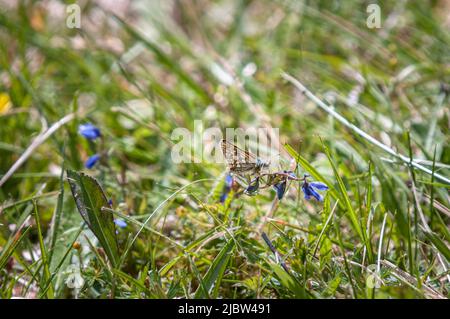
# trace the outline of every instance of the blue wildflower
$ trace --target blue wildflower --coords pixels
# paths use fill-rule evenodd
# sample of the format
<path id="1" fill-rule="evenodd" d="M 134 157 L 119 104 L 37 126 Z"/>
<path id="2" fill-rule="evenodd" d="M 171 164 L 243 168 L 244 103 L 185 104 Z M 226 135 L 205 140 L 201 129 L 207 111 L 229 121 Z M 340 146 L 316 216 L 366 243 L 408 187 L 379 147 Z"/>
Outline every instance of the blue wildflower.
<path id="1" fill-rule="evenodd" d="M 307 182 L 306 177 L 307 177 L 305 174 L 304 181 L 302 186 L 302 190 L 304 193 L 304 197 L 307 201 L 308 200 L 312 197 L 321 202 L 323 201 L 323 196 L 316 191 L 317 190 L 327 190 L 328 186 L 323 183 L 319 182 Z"/>
<path id="2" fill-rule="evenodd" d="M 223 193 L 222 195 L 221 193 L 220 199 L 220 203 L 221 203 L 223 204 L 226 200 L 228 196 L 228 193 Z"/>
<path id="3" fill-rule="evenodd" d="M 250 184 L 244 191 L 244 193 L 251 196 L 256 195 L 259 189 L 259 177 L 257 177 L 254 182 L 250 183 Z"/>
<path id="4" fill-rule="evenodd" d="M 90 140 L 93 140 L 101 136 L 101 133 L 99 128 L 90 123 L 85 123 L 87 124 L 83 124 L 79 125 L 78 130 L 79 134 Z"/>
<path id="5" fill-rule="evenodd" d="M 114 218 L 114 222 L 118 227 L 123 228 L 127 227 L 127 225 L 126 221 L 120 218 L 116 218 L 115 220 Z"/>
<path id="6" fill-rule="evenodd" d="M 288 180 L 298 180 L 296 174 L 292 171 L 284 170 L 282 173 L 284 176 L 284 180 L 281 181 L 275 184 L 273 187 L 275 190 L 277 194 L 278 199 L 281 200 L 283 197 L 286 191 L 287 183 Z M 281 176 L 281 173 L 275 173 L 276 174 L 280 174 Z"/>
<path id="7" fill-rule="evenodd" d="M 225 178 L 225 181 L 221 196 L 220 197 L 220 203 L 224 203 L 227 198 L 229 193 L 231 190 L 233 183 L 233 178 L 231 174 L 227 174 Z"/>
<path id="8" fill-rule="evenodd" d="M 99 161 L 100 157 L 99 153 L 94 155 L 90 156 L 86 161 L 84 165 L 85 165 L 86 168 L 90 169 Z"/>
<path id="9" fill-rule="evenodd" d="M 225 178 L 225 187 L 229 188 L 230 189 L 231 189 L 233 182 L 233 178 L 231 174 L 227 174 L 227 176 Z"/>
<path id="10" fill-rule="evenodd" d="M 281 200 L 283 197 L 285 193 L 286 189 L 286 181 L 285 181 L 278 183 L 273 186 L 276 191 L 278 199 Z"/>

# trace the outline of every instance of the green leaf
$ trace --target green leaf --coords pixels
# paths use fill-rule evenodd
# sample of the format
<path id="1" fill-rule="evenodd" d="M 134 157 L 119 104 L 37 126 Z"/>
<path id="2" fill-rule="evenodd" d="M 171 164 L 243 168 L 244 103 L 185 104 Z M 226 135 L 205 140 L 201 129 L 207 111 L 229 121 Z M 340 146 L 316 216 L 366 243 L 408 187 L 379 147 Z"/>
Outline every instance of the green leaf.
<path id="1" fill-rule="evenodd" d="M 67 170 L 67 177 L 72 193 L 74 199 L 79 212 L 87 224 L 99 241 L 114 268 L 118 265 L 119 257 L 119 253 L 113 217 L 111 213 L 102 211 L 102 207 L 109 207 L 107 199 L 101 187 L 96 179 L 85 174 L 71 170 Z"/>
<path id="2" fill-rule="evenodd" d="M 216 281 L 216 287 L 219 287 L 225 270 L 231 255 L 231 251 L 233 250 L 235 244 L 233 239 L 230 239 L 226 245 L 222 249 L 214 260 L 203 279 L 203 284 L 208 293 L 213 285 Z M 205 292 L 200 285 L 195 294 L 195 298 L 205 298 Z"/>
<path id="3" fill-rule="evenodd" d="M 341 276 L 341 272 L 336 275 L 336 277 L 329 281 L 326 288 L 323 292 L 325 296 L 333 296 L 336 292 L 339 287 L 342 280 Z"/>
<path id="4" fill-rule="evenodd" d="M 281 267 L 277 264 L 273 264 L 271 263 L 270 265 L 278 279 L 279 279 L 281 284 L 295 295 L 295 298 L 302 299 L 309 299 L 309 297 L 304 288 L 290 275 Z"/>
<path id="5" fill-rule="evenodd" d="M 122 280 L 130 282 L 130 287 L 135 288 L 137 288 L 140 292 L 144 293 L 147 297 L 152 297 L 152 295 L 151 291 L 147 288 L 146 289 L 145 285 L 140 282 L 136 279 L 129 275 L 119 270 L 115 269 L 112 272 L 121 278 Z"/>

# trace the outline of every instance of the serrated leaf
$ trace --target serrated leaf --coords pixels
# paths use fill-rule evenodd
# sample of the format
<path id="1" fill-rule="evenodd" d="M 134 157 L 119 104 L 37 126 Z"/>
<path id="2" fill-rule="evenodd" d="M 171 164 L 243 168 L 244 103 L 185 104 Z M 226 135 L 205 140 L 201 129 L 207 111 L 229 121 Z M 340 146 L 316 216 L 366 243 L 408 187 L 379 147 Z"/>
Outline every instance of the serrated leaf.
<path id="1" fill-rule="evenodd" d="M 102 188 L 99 184 L 96 179 L 83 173 L 78 172 L 71 170 L 67 170 L 67 177 L 72 193 L 74 199 L 79 212 L 87 224 L 99 241 L 114 268 L 118 265 L 119 257 L 119 252 L 115 230 L 116 231 L 112 213 L 102 211 L 102 207 L 109 207 L 108 201 Z"/>

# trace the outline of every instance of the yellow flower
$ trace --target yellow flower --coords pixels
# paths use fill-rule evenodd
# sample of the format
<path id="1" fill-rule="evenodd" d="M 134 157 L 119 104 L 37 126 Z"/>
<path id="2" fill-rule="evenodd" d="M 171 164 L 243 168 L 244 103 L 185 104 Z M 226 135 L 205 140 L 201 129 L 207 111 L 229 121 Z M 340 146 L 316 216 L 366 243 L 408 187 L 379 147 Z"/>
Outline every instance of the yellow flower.
<path id="1" fill-rule="evenodd" d="M 7 113 L 10 108 L 11 108 L 12 104 L 10 100 L 9 95 L 6 93 L 0 93 L 0 114 L 4 114 Z"/>

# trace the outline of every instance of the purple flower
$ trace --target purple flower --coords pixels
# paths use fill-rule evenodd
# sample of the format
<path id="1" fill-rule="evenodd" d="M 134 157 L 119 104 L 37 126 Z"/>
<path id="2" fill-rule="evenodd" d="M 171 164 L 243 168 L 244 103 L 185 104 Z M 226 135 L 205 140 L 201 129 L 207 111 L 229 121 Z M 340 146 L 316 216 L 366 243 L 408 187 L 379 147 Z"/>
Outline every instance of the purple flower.
<path id="1" fill-rule="evenodd" d="M 258 177 L 253 181 L 255 182 L 251 182 L 249 186 L 244 190 L 244 193 L 251 196 L 256 195 L 259 189 L 259 177 Z"/>
<path id="2" fill-rule="evenodd" d="M 233 183 L 233 178 L 231 174 L 227 174 L 225 178 L 225 181 L 221 196 L 220 197 L 220 203 L 224 203 L 227 198 L 229 193 L 231 190 Z"/>
<path id="3" fill-rule="evenodd" d="M 85 165 L 86 168 L 90 169 L 99 161 L 100 157 L 99 153 L 94 155 L 90 156 L 86 161 L 84 165 Z"/>
<path id="4" fill-rule="evenodd" d="M 286 191 L 287 183 L 288 180 L 298 180 L 296 174 L 292 171 L 285 170 L 281 173 L 285 175 L 284 180 L 283 180 L 275 184 L 273 187 L 275 190 L 277 194 L 278 199 L 281 200 L 283 197 Z"/>
<path id="5" fill-rule="evenodd" d="M 233 182 L 233 178 L 231 174 L 227 174 L 227 176 L 225 178 L 225 187 L 229 188 L 231 189 Z"/>
<path id="6" fill-rule="evenodd" d="M 304 192 L 304 197 L 306 200 L 310 200 L 311 196 L 315 198 L 319 201 L 322 202 L 324 197 L 315 190 L 327 190 L 328 186 L 323 183 L 319 182 L 307 182 L 306 177 L 305 175 L 304 180 L 302 187 L 302 191 Z"/>
<path id="7" fill-rule="evenodd" d="M 127 225 L 126 221 L 120 218 L 116 218 L 115 220 L 114 218 L 114 222 L 118 227 L 123 228 L 127 227 Z"/>
<path id="8" fill-rule="evenodd" d="M 83 124 L 79 125 L 78 130 L 79 134 L 90 140 L 93 140 L 101 136 L 101 133 L 99 128 L 90 123 L 85 123 L 87 124 Z"/>
<path id="9" fill-rule="evenodd" d="M 278 199 L 281 200 L 283 197 L 285 193 L 286 189 L 286 181 L 285 181 L 278 183 L 273 186 L 276 191 Z"/>

